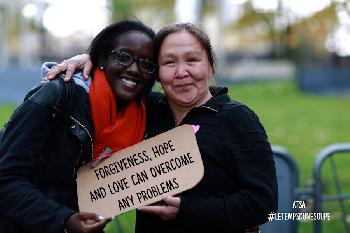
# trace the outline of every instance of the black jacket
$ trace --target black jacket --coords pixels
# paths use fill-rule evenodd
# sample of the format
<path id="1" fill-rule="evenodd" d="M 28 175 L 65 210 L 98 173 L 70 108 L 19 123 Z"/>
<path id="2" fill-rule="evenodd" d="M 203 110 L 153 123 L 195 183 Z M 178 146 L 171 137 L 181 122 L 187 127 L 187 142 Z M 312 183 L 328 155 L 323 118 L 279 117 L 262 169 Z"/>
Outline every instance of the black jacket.
<path id="1" fill-rule="evenodd" d="M 174 221 L 164 221 L 160 217 L 140 212 L 137 213 L 136 233 L 177 232 L 185 233 L 192 232 L 202 233 L 211 232 L 221 233 L 228 232 L 242 232 L 249 227 L 259 225 L 267 221 L 268 213 L 277 211 L 277 184 L 273 154 L 264 129 L 254 112 L 244 105 L 235 101 L 230 100 L 227 94 L 227 88 L 216 89 L 213 97 L 205 104 L 190 111 L 180 124 L 200 125 L 200 130 L 195 134 L 204 164 L 204 176 L 200 183 L 192 189 L 180 194 L 181 200 L 180 210 L 177 217 Z M 163 94 L 152 93 L 148 99 L 148 109 L 147 136 L 151 137 L 175 127 L 175 120 L 172 112 Z"/>
<path id="2" fill-rule="evenodd" d="M 92 146 L 93 126 L 88 95 L 83 88 L 77 86 L 76 102 L 69 121 L 65 121 L 65 126 L 56 143 L 49 143 L 52 134 L 56 133 L 57 125 L 62 123 L 53 108 L 58 100 L 63 105 L 65 90 L 58 80 L 45 83 L 42 88 L 20 106 L 12 116 L 5 132 L 3 141 L 0 146 L 0 215 L 11 220 L 19 228 L 18 232 L 45 232 L 49 233 L 64 232 L 64 221 L 78 209 L 76 191 L 76 169 L 92 159 Z M 43 166 L 39 165 L 38 159 L 43 157 L 45 162 Z"/>

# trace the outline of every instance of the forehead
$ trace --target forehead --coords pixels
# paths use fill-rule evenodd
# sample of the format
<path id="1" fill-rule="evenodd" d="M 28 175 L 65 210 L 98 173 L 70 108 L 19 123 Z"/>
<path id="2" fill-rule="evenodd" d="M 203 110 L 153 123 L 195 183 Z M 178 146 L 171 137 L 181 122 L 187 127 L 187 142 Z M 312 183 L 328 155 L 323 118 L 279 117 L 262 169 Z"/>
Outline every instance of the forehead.
<path id="1" fill-rule="evenodd" d="M 200 42 L 198 38 L 191 33 L 186 31 L 181 31 L 179 32 L 175 32 L 170 34 L 166 37 L 165 38 L 162 44 L 162 47 L 165 43 L 166 44 L 174 46 L 187 46 L 187 45 L 191 46 L 193 45 L 203 47 L 201 42 Z"/>
<path id="2" fill-rule="evenodd" d="M 181 32 L 177 32 L 169 34 L 164 40 L 161 46 L 161 51 L 179 50 L 185 48 L 195 50 L 203 50 L 204 48 L 202 44 L 197 37 L 192 34 L 192 33 L 185 31 L 179 31 Z"/>
<path id="3" fill-rule="evenodd" d="M 147 34 L 140 32 L 135 31 L 132 31 L 121 34 L 118 38 L 115 39 L 114 44 L 114 48 L 120 49 L 137 50 L 153 50 L 153 41 Z"/>

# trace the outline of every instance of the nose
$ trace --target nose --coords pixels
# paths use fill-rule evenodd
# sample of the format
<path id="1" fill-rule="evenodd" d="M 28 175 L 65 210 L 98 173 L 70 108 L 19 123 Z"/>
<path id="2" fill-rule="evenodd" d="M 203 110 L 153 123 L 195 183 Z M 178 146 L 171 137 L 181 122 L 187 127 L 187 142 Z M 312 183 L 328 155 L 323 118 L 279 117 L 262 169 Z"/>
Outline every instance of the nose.
<path id="1" fill-rule="evenodd" d="M 189 74 L 187 69 L 187 65 L 184 63 L 179 63 L 176 65 L 175 76 L 177 78 L 184 78 L 188 76 Z"/>
<path id="2" fill-rule="evenodd" d="M 127 70 L 127 72 L 134 74 L 139 74 L 140 72 L 139 68 L 137 64 L 137 61 L 136 60 L 128 66 L 126 70 Z"/>

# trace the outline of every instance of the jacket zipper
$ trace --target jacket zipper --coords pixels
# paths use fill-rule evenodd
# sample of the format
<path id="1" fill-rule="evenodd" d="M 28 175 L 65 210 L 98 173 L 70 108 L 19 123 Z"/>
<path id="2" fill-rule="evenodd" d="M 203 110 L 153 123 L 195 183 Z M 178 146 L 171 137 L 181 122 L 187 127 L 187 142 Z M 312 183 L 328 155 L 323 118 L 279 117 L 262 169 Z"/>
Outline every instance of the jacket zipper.
<path id="1" fill-rule="evenodd" d="M 85 126 L 72 116 L 70 116 L 71 119 L 80 126 L 86 131 L 90 139 L 91 145 L 91 161 L 93 158 L 93 141 L 92 137 L 90 133 Z M 76 171 L 76 167 L 78 163 L 82 153 L 82 142 L 80 148 L 80 153 L 76 161 L 74 168 L 73 178 L 75 177 Z"/>
<path id="2" fill-rule="evenodd" d="M 215 109 L 208 106 L 203 105 L 199 107 L 201 108 L 205 108 L 214 112 L 218 112 L 219 111 Z"/>
<path id="3" fill-rule="evenodd" d="M 181 123 L 181 121 L 179 125 L 176 125 L 176 119 L 175 115 L 173 111 L 170 107 L 169 105 L 169 108 L 172 115 L 174 122 L 174 127 L 176 127 L 180 125 Z"/>
<path id="4" fill-rule="evenodd" d="M 195 107 L 191 109 L 190 110 L 185 116 L 179 124 L 179 125 L 176 125 L 176 118 L 174 113 L 169 106 L 170 109 L 175 122 L 176 127 L 177 126 L 181 126 L 180 125 L 185 124 L 184 121 L 188 116 L 188 115 L 194 111 L 197 111 L 194 109 L 197 109 L 204 108 L 214 112 L 218 112 L 219 111 L 215 109 L 208 106 L 203 105 L 196 107 Z"/>

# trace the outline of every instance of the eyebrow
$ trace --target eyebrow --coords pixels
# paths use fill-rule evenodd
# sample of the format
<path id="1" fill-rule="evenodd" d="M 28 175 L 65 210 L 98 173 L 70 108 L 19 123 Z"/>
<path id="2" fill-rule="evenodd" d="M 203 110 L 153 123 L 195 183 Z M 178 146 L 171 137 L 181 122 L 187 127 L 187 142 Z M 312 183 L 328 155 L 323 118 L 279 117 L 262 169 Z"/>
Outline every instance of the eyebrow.
<path id="1" fill-rule="evenodd" d="M 118 48 L 113 49 L 116 51 L 119 51 L 127 53 L 133 56 L 135 56 L 134 52 L 128 48 L 121 47 L 121 48 L 116 49 Z M 146 55 L 141 52 L 141 56 L 137 58 L 152 60 L 154 59 L 154 56 L 149 56 L 148 54 Z"/>
<path id="2" fill-rule="evenodd" d="M 195 50 L 191 51 L 189 51 L 184 53 L 183 55 L 186 56 L 195 55 L 199 56 L 197 55 L 201 55 L 201 52 L 199 52 Z M 170 58 L 176 56 L 173 52 L 169 52 L 171 53 L 167 53 L 162 56 L 159 57 L 161 58 Z"/>

